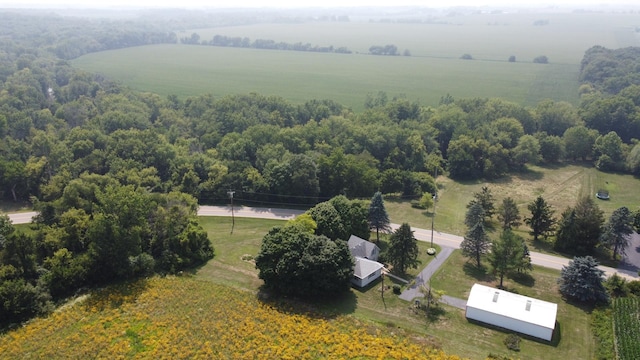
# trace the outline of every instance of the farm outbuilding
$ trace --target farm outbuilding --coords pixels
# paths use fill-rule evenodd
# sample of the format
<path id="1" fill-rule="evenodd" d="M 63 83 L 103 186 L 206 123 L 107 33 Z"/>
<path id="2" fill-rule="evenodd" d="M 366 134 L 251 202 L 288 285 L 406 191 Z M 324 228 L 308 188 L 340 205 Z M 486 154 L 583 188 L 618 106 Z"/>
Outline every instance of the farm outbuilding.
<path id="1" fill-rule="evenodd" d="M 557 304 L 536 299 L 485 286 L 478 284 L 474 284 L 470 292 L 467 302 L 465 314 L 467 318 L 503 328 L 545 340 L 551 341 L 556 324 Z"/>

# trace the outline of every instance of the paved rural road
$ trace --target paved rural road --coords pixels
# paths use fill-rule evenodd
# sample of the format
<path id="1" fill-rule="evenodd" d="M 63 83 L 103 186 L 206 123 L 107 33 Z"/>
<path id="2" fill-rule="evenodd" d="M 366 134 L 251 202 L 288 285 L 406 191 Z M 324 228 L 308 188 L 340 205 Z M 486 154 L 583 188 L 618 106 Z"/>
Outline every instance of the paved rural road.
<path id="1" fill-rule="evenodd" d="M 37 215 L 37 213 L 35 212 L 25 212 L 23 213 L 14 213 L 8 214 L 9 217 L 13 224 L 25 224 L 30 223 L 33 217 Z"/>
<path id="2" fill-rule="evenodd" d="M 305 211 L 299 210 L 264 208 L 242 207 L 234 207 L 234 216 L 239 217 L 260 218 L 269 219 L 286 220 L 291 219 Z M 570 259 L 534 252 L 530 252 L 532 264 L 560 270 L 564 266 L 568 265 Z M 456 249 L 459 248 L 463 238 L 460 236 L 435 231 L 433 237 L 433 242 L 439 245 Z M 232 216 L 232 209 L 228 206 L 200 206 L 198 213 L 199 216 Z M 606 276 L 610 276 L 615 273 L 630 280 L 639 278 L 637 271 L 633 271 L 631 267 L 616 269 L 604 266 L 598 267 L 605 272 Z M 20 224 L 29 223 L 32 217 L 37 214 L 33 212 L 20 213 L 8 214 L 14 224 Z M 431 237 L 431 229 L 412 228 L 416 239 L 423 241 L 430 241 Z M 636 246 L 629 247 L 628 252 L 636 251 Z M 397 229 L 400 224 L 391 224 L 392 229 Z"/>

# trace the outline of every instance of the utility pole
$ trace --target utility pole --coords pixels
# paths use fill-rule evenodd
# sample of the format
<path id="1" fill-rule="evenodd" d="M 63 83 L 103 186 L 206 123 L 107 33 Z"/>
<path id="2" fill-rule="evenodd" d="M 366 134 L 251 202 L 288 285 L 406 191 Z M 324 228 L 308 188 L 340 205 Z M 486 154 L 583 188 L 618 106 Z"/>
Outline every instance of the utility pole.
<path id="1" fill-rule="evenodd" d="M 232 221 L 231 235 L 232 234 L 233 234 L 234 227 L 235 225 L 234 210 L 234 206 L 233 202 L 234 196 L 235 191 L 229 190 L 227 193 L 229 196 L 231 203 Z"/>
<path id="2" fill-rule="evenodd" d="M 435 255 L 436 252 L 434 246 L 433 248 L 434 228 L 434 221 L 436 210 L 436 205 L 438 198 L 437 191 L 438 193 L 437 183 L 436 178 L 437 180 L 437 168 L 436 166 L 435 173 L 434 181 L 435 187 L 435 193 L 433 197 L 433 209 L 431 225 L 431 241 L 430 248 L 426 251 L 430 255 Z"/>
<path id="3" fill-rule="evenodd" d="M 381 296 L 384 303 L 384 274 L 381 270 L 381 275 L 382 287 Z"/>
<path id="4" fill-rule="evenodd" d="M 434 197 L 434 203 L 433 210 L 434 210 L 432 215 L 431 228 L 431 242 L 430 247 L 433 248 L 433 244 L 434 230 L 434 226 L 435 208 L 435 195 Z"/>

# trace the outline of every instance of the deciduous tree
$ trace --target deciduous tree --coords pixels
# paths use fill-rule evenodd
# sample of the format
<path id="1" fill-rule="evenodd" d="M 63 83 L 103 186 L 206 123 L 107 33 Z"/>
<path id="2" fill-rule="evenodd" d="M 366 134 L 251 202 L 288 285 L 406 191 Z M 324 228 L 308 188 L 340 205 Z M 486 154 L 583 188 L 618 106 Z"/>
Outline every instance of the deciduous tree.
<path id="1" fill-rule="evenodd" d="M 486 142 L 477 141 L 467 135 L 463 135 L 449 142 L 446 151 L 448 158 L 448 169 L 451 177 L 457 179 L 475 179 L 483 176 L 483 156 L 487 149 Z"/>
<path id="2" fill-rule="evenodd" d="M 578 125 L 581 121 L 576 108 L 568 102 L 557 102 L 547 99 L 538 103 L 535 109 L 535 114 L 538 125 L 538 131 L 545 132 L 550 135 L 562 136 L 568 128 Z"/>
<path id="3" fill-rule="evenodd" d="M 640 209 L 637 209 L 633 214 L 633 226 L 636 232 L 640 233 Z"/>
<path id="4" fill-rule="evenodd" d="M 596 167 L 601 170 L 608 171 L 621 170 L 624 166 L 624 145 L 617 133 L 612 131 L 604 135 L 597 137 L 594 144 L 594 152 L 597 159 L 596 162 Z"/>
<path id="5" fill-rule="evenodd" d="M 313 235 L 302 227 L 292 226 L 272 228 L 263 239 L 260 251 L 256 258 L 256 267 L 259 271 L 259 277 L 263 279 L 267 288 L 282 294 L 308 298 L 329 297 L 334 296 L 349 289 L 353 264 L 346 241 L 339 240 L 333 241 L 324 236 Z"/>
<path id="6" fill-rule="evenodd" d="M 346 241 L 349 235 L 345 227 L 344 222 L 340 214 L 330 202 L 322 202 L 311 208 L 308 212 L 316 223 L 317 224 L 316 235 L 323 235 L 333 240 L 341 239 Z"/>
<path id="7" fill-rule="evenodd" d="M 547 64 L 549 63 L 547 56 L 543 55 L 542 55 L 534 58 L 533 61 L 534 63 Z"/>
<path id="8" fill-rule="evenodd" d="M 626 158 L 626 164 L 627 168 L 632 174 L 636 175 L 640 175 L 640 143 L 633 146 Z"/>
<path id="9" fill-rule="evenodd" d="M 540 154 L 544 162 L 551 163 L 555 163 L 559 161 L 564 155 L 564 143 L 561 137 L 554 135 L 548 135 L 543 132 L 541 133 L 537 133 L 534 135 L 538 138 L 540 146 Z"/>
<path id="10" fill-rule="evenodd" d="M 584 160 L 592 156 L 593 150 L 593 146 L 598 135 L 596 130 L 589 129 L 583 126 L 574 126 L 566 130 L 563 135 L 563 139 L 565 144 L 566 157 L 573 160 L 580 158 Z"/>
<path id="11" fill-rule="evenodd" d="M 329 200 L 329 203 L 334 207 L 341 217 L 345 230 L 346 236 L 355 235 L 363 239 L 368 240 L 371 234 L 368 222 L 368 205 L 366 201 L 360 200 L 349 200 L 346 196 L 340 195 Z"/>
<path id="12" fill-rule="evenodd" d="M 512 151 L 512 158 L 515 163 L 519 166 L 524 166 L 524 164 L 529 163 L 535 164 L 541 161 L 542 158 L 540 154 L 541 147 L 538 140 L 532 135 L 523 135 L 518 141 L 517 145 Z"/>
<path id="13" fill-rule="evenodd" d="M 13 201 L 16 202 L 25 195 L 25 194 L 20 191 L 26 187 L 25 180 L 26 176 L 25 171 L 25 163 L 16 160 L 10 161 L 5 161 L 4 159 L 0 159 L 0 184 L 3 188 L 8 189 Z"/>
<path id="14" fill-rule="evenodd" d="M 14 229 L 11 219 L 6 214 L 2 214 L 1 216 L 0 214 L 0 250 L 1 252 L 4 247 L 4 245 L 6 237 L 12 233 L 13 233 Z"/>

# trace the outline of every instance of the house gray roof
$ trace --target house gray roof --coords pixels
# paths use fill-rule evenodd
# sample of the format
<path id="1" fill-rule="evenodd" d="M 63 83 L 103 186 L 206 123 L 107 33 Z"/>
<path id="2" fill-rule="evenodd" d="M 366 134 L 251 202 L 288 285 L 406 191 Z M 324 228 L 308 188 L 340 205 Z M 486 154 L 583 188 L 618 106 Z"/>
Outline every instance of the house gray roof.
<path id="1" fill-rule="evenodd" d="M 377 245 L 358 237 L 354 235 L 351 235 L 348 241 L 348 245 L 350 252 L 353 257 L 358 257 L 376 260 L 380 251 Z"/>
<path id="2" fill-rule="evenodd" d="M 365 279 L 371 274 L 384 267 L 382 264 L 374 261 L 359 257 L 355 257 L 354 276 L 361 279 Z"/>

